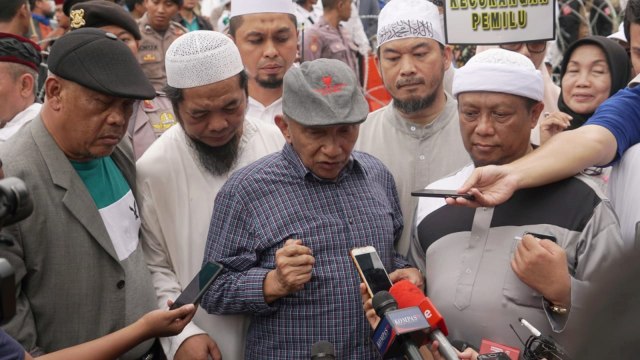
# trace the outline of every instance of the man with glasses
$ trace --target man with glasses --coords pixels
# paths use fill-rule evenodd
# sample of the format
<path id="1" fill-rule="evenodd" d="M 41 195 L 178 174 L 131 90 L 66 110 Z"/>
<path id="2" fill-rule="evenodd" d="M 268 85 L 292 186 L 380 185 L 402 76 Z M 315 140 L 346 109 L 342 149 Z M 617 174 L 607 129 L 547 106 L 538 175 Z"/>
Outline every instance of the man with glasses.
<path id="1" fill-rule="evenodd" d="M 534 65 L 542 74 L 544 82 L 544 100 L 543 98 L 544 107 L 536 126 L 531 133 L 531 142 L 535 144 L 540 144 L 539 124 L 541 120 L 550 113 L 559 111 L 557 103 L 560 93 L 560 88 L 554 84 L 552 79 L 544 63 L 544 59 L 547 52 L 547 40 L 535 41 L 501 44 L 500 48 L 520 53 L 530 59 Z"/>

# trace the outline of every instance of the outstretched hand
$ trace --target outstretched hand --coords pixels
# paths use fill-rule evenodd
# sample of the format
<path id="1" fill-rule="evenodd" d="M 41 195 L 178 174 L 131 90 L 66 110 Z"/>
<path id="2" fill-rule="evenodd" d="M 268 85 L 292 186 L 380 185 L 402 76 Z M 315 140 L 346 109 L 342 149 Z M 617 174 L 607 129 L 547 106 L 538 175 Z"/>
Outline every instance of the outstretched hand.
<path id="1" fill-rule="evenodd" d="M 196 307 L 192 304 L 188 304 L 173 310 L 155 310 L 148 313 L 141 317 L 138 321 L 149 334 L 149 338 L 156 337 L 160 337 L 173 336 L 179 334 L 192 319 L 196 312 Z M 172 303 L 170 300 L 169 302 L 170 306 Z"/>
<path id="2" fill-rule="evenodd" d="M 457 192 L 461 194 L 468 193 L 474 196 L 474 200 L 465 199 L 461 197 L 455 198 L 445 198 L 447 204 L 474 207 L 484 206 L 489 207 L 494 207 L 508 200 L 518 188 L 518 178 L 513 174 L 511 174 L 507 166 L 490 165 L 476 168 L 469 178 Z"/>

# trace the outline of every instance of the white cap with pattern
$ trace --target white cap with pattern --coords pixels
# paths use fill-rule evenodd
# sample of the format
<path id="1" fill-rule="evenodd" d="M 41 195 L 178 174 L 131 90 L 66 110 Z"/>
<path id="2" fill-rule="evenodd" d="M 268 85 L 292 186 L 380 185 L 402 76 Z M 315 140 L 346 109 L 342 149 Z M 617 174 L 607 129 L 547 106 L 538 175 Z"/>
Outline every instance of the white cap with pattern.
<path id="1" fill-rule="evenodd" d="M 461 68 L 455 71 L 452 89 L 452 93 L 455 98 L 461 93 L 468 92 L 492 92 L 516 95 L 539 101 L 544 100 L 544 85 L 542 74 L 534 66 L 530 59 L 519 53 L 498 48 L 493 48 L 475 55 Z"/>
<path id="2" fill-rule="evenodd" d="M 437 6 L 426 0 L 390 0 L 380 12 L 378 19 L 378 23 L 377 38 L 379 46 L 389 41 L 407 38 L 430 38 L 444 45 L 445 41 L 440 20 L 440 15 Z"/>
<path id="3" fill-rule="evenodd" d="M 230 18 L 237 16 L 243 15 L 263 13 L 282 13 L 296 15 L 295 5 L 292 0 L 233 0 L 231 3 Z"/>
<path id="4" fill-rule="evenodd" d="M 167 75 L 167 85 L 176 88 L 191 88 L 215 83 L 232 77 L 240 73 L 244 68 L 240 54 L 236 46 L 230 38 L 222 33 L 211 31 L 193 31 L 185 34 L 176 39 L 170 46 L 166 53 L 165 64 Z"/>

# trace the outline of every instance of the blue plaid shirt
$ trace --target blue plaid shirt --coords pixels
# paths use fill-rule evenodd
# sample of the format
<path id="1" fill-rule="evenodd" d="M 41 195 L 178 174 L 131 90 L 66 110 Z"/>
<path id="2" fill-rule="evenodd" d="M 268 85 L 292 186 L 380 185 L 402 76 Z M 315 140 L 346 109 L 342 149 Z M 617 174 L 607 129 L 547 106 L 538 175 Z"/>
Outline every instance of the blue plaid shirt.
<path id="1" fill-rule="evenodd" d="M 388 272 L 409 265 L 394 249 L 394 242 L 400 237 L 403 222 L 393 177 L 381 162 L 368 154 L 354 152 L 349 164 L 335 181 L 325 181 L 314 176 L 303 164 L 291 146 L 287 143 L 281 152 L 267 156 L 233 174 L 217 195 L 208 236 L 205 259 L 218 261 L 226 267 L 225 272 L 214 282 L 202 300 L 202 307 L 210 313 L 219 314 L 248 313 L 252 315 L 246 346 L 246 359 L 309 359 L 312 344 L 323 339 L 334 344 L 337 359 L 378 359 L 379 355 L 370 340 L 371 329 L 364 316 L 359 291 L 360 278 L 348 252 L 351 248 L 371 245 L 375 247 Z M 275 268 L 275 254 L 287 239 L 300 239 L 312 250 L 315 260 L 311 281 L 301 290 L 267 305 L 263 295 L 263 281 L 268 272 Z"/>

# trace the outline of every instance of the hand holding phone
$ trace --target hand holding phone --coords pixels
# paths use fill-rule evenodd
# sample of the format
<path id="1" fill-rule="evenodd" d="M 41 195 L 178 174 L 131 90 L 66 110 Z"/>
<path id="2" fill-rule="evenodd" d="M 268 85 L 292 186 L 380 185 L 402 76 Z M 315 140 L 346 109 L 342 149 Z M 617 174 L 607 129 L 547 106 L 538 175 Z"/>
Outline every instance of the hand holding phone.
<path id="1" fill-rule="evenodd" d="M 170 308 L 171 310 L 176 309 L 186 304 L 191 303 L 195 305 L 198 305 L 202 297 L 213 281 L 219 274 L 223 268 L 221 264 L 211 261 L 205 264 L 183 291 Z"/>
<path id="2" fill-rule="evenodd" d="M 473 195 L 469 194 L 460 194 L 453 190 L 447 190 L 425 189 L 417 190 L 411 193 L 412 196 L 421 197 L 449 198 L 453 198 L 454 199 L 458 198 L 462 198 L 473 201 L 475 199 Z"/>
<path id="3" fill-rule="evenodd" d="M 350 255 L 357 269 L 362 280 L 366 286 L 369 294 L 372 298 L 375 293 L 384 290 L 388 291 L 391 288 L 392 284 L 382 262 L 373 246 L 367 246 L 363 247 L 355 248 L 350 251 Z"/>

